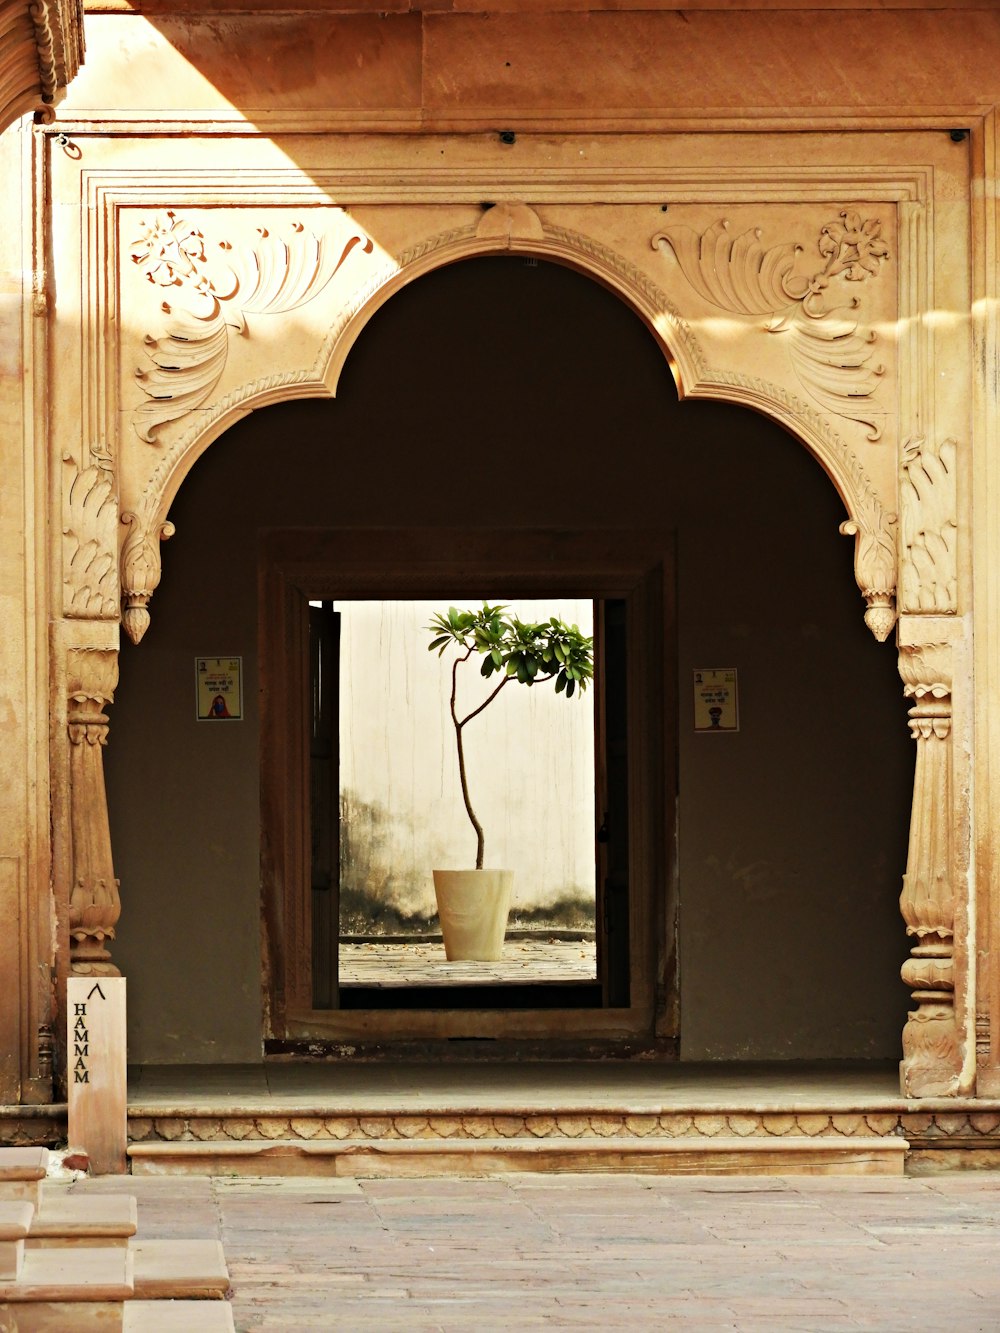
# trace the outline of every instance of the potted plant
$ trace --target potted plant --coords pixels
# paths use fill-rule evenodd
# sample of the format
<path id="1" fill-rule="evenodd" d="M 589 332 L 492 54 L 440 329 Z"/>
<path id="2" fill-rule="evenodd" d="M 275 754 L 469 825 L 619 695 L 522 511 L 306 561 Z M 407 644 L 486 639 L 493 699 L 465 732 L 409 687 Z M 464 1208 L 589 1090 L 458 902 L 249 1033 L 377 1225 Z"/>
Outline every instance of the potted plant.
<path id="1" fill-rule="evenodd" d="M 451 669 L 450 714 L 454 728 L 463 803 L 477 838 L 475 870 L 434 870 L 434 884 L 447 958 L 490 961 L 501 957 L 513 883 L 513 871 L 484 869 L 485 835 L 470 798 L 463 738 L 464 728 L 487 709 L 512 682 L 529 687 L 552 681 L 556 692 L 570 698 L 585 691 L 593 675 L 593 639 L 555 616 L 541 622 L 523 622 L 504 605 L 484 603 L 479 611 L 449 608 L 447 613 L 436 613 L 427 629 L 434 635 L 428 649 L 442 655 L 451 648 L 456 652 Z M 485 680 L 499 679 L 485 699 L 462 718 L 457 711 L 458 667 L 474 658 L 481 659 L 480 674 Z"/>

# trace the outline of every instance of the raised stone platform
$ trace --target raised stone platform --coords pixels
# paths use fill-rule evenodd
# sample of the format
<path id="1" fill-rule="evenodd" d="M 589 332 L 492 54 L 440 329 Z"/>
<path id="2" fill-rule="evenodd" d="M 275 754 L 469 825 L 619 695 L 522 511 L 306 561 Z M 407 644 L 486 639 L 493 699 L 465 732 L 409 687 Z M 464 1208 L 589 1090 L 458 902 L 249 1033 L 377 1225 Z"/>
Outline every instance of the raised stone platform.
<path id="1" fill-rule="evenodd" d="M 133 1172 L 194 1171 L 283 1174 L 491 1173 L 502 1160 L 506 1170 L 744 1171 L 855 1170 L 867 1160 L 873 1170 L 899 1171 L 940 1150 L 967 1156 L 1000 1153 L 1000 1104 L 972 1099 L 915 1102 L 899 1096 L 894 1067 L 882 1064 L 845 1067 L 655 1065 L 643 1063 L 489 1064 L 370 1064 L 346 1062 L 177 1069 L 149 1067 L 136 1072 L 130 1095 L 129 1120 Z"/>

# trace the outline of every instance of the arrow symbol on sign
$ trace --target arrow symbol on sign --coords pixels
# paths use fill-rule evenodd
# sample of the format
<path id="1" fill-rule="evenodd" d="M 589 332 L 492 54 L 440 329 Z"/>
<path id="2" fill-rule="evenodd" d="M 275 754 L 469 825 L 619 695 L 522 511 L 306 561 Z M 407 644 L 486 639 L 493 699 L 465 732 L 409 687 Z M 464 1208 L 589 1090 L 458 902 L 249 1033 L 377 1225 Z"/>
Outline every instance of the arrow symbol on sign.
<path id="1" fill-rule="evenodd" d="M 87 999 L 91 999 L 96 992 L 102 1000 L 107 998 L 106 997 L 100 987 L 99 983 L 96 983 L 88 994 Z"/>

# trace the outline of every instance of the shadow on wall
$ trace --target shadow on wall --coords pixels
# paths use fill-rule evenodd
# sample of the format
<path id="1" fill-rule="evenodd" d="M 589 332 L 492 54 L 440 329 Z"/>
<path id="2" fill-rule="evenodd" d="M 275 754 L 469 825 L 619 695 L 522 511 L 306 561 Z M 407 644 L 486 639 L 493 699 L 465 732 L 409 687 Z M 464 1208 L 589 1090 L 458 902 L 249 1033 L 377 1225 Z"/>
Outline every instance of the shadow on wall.
<path id="1" fill-rule="evenodd" d="M 340 934 L 354 936 L 439 933 L 439 925 L 434 900 L 430 865 L 425 872 L 408 867 L 400 869 L 392 865 L 391 849 L 394 841 L 390 826 L 399 821 L 381 804 L 361 801 L 354 792 L 344 790 L 340 799 Z M 540 930 L 557 929 L 593 931 L 595 920 L 594 891 L 575 884 L 563 886 L 546 885 L 540 902 L 519 902 L 511 913 L 511 927 Z"/>

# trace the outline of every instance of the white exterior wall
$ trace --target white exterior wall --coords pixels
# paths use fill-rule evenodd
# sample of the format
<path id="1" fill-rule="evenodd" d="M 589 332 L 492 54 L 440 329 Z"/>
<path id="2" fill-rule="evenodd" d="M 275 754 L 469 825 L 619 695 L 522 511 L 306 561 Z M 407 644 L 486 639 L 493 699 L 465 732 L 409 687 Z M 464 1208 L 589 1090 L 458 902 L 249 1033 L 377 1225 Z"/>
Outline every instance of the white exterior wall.
<path id="1" fill-rule="evenodd" d="M 405 914 L 431 914 L 435 911 L 431 872 L 435 868 L 471 868 L 475 863 L 476 838 L 462 802 L 454 733 L 448 706 L 453 653 L 429 653 L 431 614 L 447 607 L 448 598 L 428 602 L 341 602 L 340 742 L 342 813 L 355 847 L 361 846 L 368 864 L 368 888 Z M 514 681 L 464 731 L 469 794 L 486 835 L 486 867 L 515 870 L 514 913 L 570 897 L 593 904 L 595 891 L 594 814 L 594 691 L 566 700 L 551 684 L 527 688 Z M 593 606 L 588 600 L 510 601 L 509 606 L 523 620 L 541 620 L 554 614 L 592 634 Z M 463 717 L 489 695 L 492 686 L 479 675 L 480 658 L 459 666 L 458 714 Z M 474 604 L 453 599 L 462 608 Z"/>

